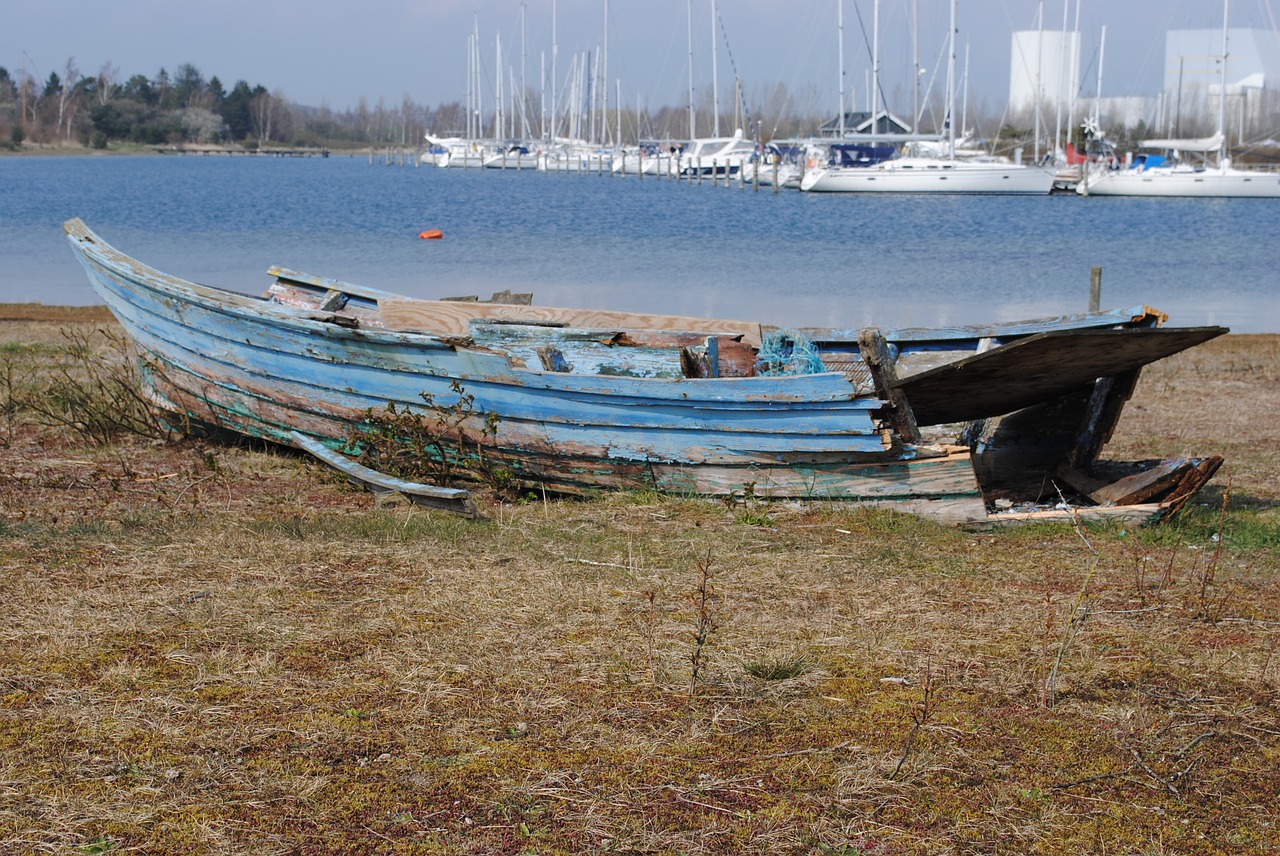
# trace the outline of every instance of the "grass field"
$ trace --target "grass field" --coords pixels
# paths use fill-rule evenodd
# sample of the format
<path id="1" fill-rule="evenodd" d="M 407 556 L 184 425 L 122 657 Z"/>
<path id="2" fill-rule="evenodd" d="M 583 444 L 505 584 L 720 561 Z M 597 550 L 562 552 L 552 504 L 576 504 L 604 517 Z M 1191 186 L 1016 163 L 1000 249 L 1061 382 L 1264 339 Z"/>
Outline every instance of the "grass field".
<path id="1" fill-rule="evenodd" d="M 0 853 L 402 853 L 1280 854 L 1280 336 L 1228 336 L 1147 369 L 1108 452 L 1120 458 L 1222 453 L 1226 466 L 1178 520 L 1145 530 L 1039 525 L 994 533 L 957 530 L 888 512 L 818 506 L 720 503 L 631 493 L 584 501 L 479 499 L 487 518 L 477 523 L 412 507 L 383 507 L 310 460 L 275 449 L 117 435 L 99 443 L 35 410 L 31 393 L 58 371 L 69 342 L 101 342 L 102 317 L 3 307 L 0 335 Z"/>

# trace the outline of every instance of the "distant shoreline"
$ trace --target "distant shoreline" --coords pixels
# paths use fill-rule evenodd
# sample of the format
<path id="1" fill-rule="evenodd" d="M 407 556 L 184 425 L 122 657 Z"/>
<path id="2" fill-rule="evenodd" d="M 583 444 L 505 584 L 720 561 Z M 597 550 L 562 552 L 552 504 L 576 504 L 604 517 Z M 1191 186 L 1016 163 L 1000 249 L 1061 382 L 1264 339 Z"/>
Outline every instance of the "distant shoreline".
<path id="1" fill-rule="evenodd" d="M 89 323 L 114 322 L 114 317 L 105 304 L 83 305 L 62 305 L 35 303 L 0 303 L 0 322 L 10 322 L 15 321 L 32 322 Z"/>
<path id="2" fill-rule="evenodd" d="M 270 147 L 260 150 L 214 144 L 194 146 L 190 145 L 179 146 L 130 144 L 103 149 L 95 149 L 77 145 L 22 144 L 18 149 L 0 145 L 0 157 L 29 157 L 33 156 L 66 157 L 132 157 L 141 156 L 154 157 L 175 155 L 198 156 L 272 156 L 287 152 L 305 152 L 317 157 L 324 153 L 329 157 L 368 157 L 387 150 L 366 148 L 350 149 L 334 149 L 330 147 Z M 392 147 L 393 151 L 418 151 L 418 147 L 404 147 L 400 149 Z"/>

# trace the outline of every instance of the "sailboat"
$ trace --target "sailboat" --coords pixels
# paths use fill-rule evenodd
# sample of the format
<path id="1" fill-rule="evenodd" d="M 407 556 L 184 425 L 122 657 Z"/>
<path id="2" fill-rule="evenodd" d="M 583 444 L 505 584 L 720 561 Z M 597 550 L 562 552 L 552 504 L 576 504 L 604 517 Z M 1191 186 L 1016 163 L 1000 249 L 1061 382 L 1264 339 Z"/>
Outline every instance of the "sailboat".
<path id="1" fill-rule="evenodd" d="M 833 157 L 828 164 L 806 172 L 799 189 L 809 192 L 943 193 L 1048 195 L 1055 177 L 1051 171 L 1002 161 L 957 158 L 954 124 L 955 72 L 955 0 L 951 1 L 950 15 L 947 122 L 946 133 L 947 152 L 945 156 L 905 155 L 851 166 L 847 159 Z M 881 141 L 902 142 L 901 138 L 875 138 Z M 873 74 L 878 77 L 878 61 L 873 61 Z M 878 78 L 872 87 L 878 92 Z"/>
<path id="2" fill-rule="evenodd" d="M 489 157 L 502 149 L 496 141 L 481 139 L 481 109 L 479 75 L 479 33 L 477 22 L 472 34 L 468 35 L 467 102 L 467 123 L 465 135 L 457 134 L 447 136 L 435 135 L 428 131 L 425 135 L 426 149 L 420 159 L 422 163 L 444 168 L 480 168 Z M 499 123 L 495 118 L 495 134 Z"/>
<path id="3" fill-rule="evenodd" d="M 1197 139 L 1150 139 L 1141 141 L 1139 147 L 1150 151 L 1138 154 L 1128 168 L 1115 168 L 1093 171 L 1092 164 L 1086 164 L 1085 174 L 1076 189 L 1079 194 L 1089 196 L 1280 198 L 1280 172 L 1263 172 L 1234 167 L 1227 151 L 1225 127 L 1226 75 L 1228 53 L 1228 18 L 1229 0 L 1224 0 L 1222 48 L 1217 129 L 1212 137 Z"/>
<path id="4" fill-rule="evenodd" d="M 712 136 L 697 137 L 694 86 L 692 0 L 688 1 L 688 83 L 689 141 L 681 146 L 678 153 L 673 153 L 676 159 L 675 168 L 678 174 L 685 177 L 706 176 L 739 176 L 743 167 L 755 153 L 755 144 L 746 138 L 742 128 L 737 128 L 732 136 L 720 135 L 715 25 L 718 19 L 717 0 L 711 0 L 712 30 L 711 52 L 712 83 L 711 87 L 713 126 Z"/>

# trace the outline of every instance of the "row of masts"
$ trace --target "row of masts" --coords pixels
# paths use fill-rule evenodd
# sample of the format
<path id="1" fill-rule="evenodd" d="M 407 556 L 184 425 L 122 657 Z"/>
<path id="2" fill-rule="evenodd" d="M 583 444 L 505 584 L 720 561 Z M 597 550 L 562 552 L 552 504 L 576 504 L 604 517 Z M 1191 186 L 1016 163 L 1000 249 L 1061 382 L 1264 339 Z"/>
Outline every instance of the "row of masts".
<path id="1" fill-rule="evenodd" d="M 541 54 L 540 106 L 536 123 L 531 115 L 533 98 L 526 79 L 527 55 L 527 7 L 521 3 L 519 78 L 504 52 L 501 35 L 495 37 L 494 85 L 486 88 L 482 64 L 478 16 L 467 46 L 466 139 L 555 140 L 565 137 L 594 144 L 622 145 L 621 79 L 614 81 L 612 105 L 609 82 L 609 1 L 604 2 L 603 44 L 594 51 L 576 52 L 564 79 L 559 72 L 558 16 L 557 1 L 552 0 L 552 38 L 549 75 L 546 51 Z M 955 144 L 957 80 L 966 87 L 959 104 L 961 132 L 968 128 L 968 48 L 965 52 L 963 77 L 956 75 L 955 10 L 953 3 L 947 43 L 947 93 L 942 135 L 952 148 Z M 1074 0 L 1074 28 L 1067 30 L 1072 0 L 1063 0 L 1058 80 L 1070 84 L 1079 78 L 1079 49 L 1068 51 L 1068 33 L 1072 34 L 1078 45 L 1081 0 Z M 1062 152 L 1075 134 L 1077 100 L 1075 92 L 1054 94 L 1055 107 L 1053 149 Z M 873 124 L 881 116 L 880 69 L 880 1 L 875 0 L 873 11 L 870 80 L 866 88 Z M 712 137 L 722 136 L 716 28 L 719 24 L 718 0 L 711 0 L 712 29 L 711 50 Z M 698 137 L 694 73 L 694 0 L 687 0 L 688 66 L 688 138 Z M 911 133 L 918 134 L 923 113 L 920 97 L 919 14 L 919 0 L 913 0 L 913 64 Z M 844 67 L 844 2 L 838 0 L 837 19 L 839 70 L 838 136 L 844 138 L 847 97 Z M 1039 50 L 1035 72 L 1034 157 L 1039 163 L 1047 130 L 1041 102 L 1044 55 Z M 486 89 L 493 93 L 492 134 L 486 134 L 484 95 Z M 1044 0 L 1038 0 L 1036 28 L 1044 32 Z M 1105 26 L 1098 58 L 1098 91 L 1100 99 Z M 742 112 L 741 84 L 735 79 L 736 99 Z M 636 96 L 637 136 L 643 107 Z M 562 104 L 559 89 L 562 82 L 569 87 Z M 1097 98 L 1093 118 L 1097 125 Z M 608 128 L 612 116 L 615 128 Z"/>
<path id="2" fill-rule="evenodd" d="M 574 54 L 566 77 L 559 75 L 558 13 L 557 2 L 553 0 L 549 75 L 545 51 L 541 55 L 540 109 L 536 139 L 554 141 L 565 137 L 593 143 L 622 145 L 621 79 L 614 81 L 612 105 L 609 99 L 609 0 L 604 1 L 605 26 L 602 45 L 595 50 Z M 495 139 L 534 139 L 529 107 L 531 96 L 525 74 L 527 63 L 527 7 L 521 4 L 519 85 L 514 71 L 504 56 L 501 35 L 494 37 L 495 68 L 493 86 L 486 86 L 482 62 L 478 15 L 467 41 L 466 139 L 476 140 L 489 136 Z M 688 105 L 689 137 L 698 136 L 694 91 L 693 0 L 688 0 Z M 716 27 L 719 21 L 718 0 L 712 0 L 712 60 L 713 136 L 721 136 Z M 486 123 L 483 95 L 487 90 L 493 93 L 492 124 Z M 735 97 L 739 113 L 743 111 L 740 81 L 735 80 Z M 559 89 L 562 82 L 567 83 L 568 93 L 562 104 Z M 608 123 L 610 115 L 616 120 L 611 137 Z M 637 96 L 637 115 L 644 109 Z M 504 78 L 509 82 L 509 93 L 504 86 Z"/>
<path id="3" fill-rule="evenodd" d="M 575 139 L 609 142 L 607 122 L 610 111 L 608 96 L 608 31 L 609 1 L 604 0 L 605 22 L 603 48 L 573 55 L 567 77 L 569 110 L 562 110 L 559 95 L 559 48 L 557 30 L 557 3 L 552 1 L 552 39 L 549 76 L 546 51 L 541 54 L 540 100 L 537 137 L 546 140 L 557 140 L 563 133 Z M 495 38 L 495 68 L 493 85 L 486 88 L 482 63 L 478 15 L 467 41 L 466 139 L 473 140 L 490 136 L 496 139 L 532 139 L 531 96 L 526 77 L 527 59 L 527 6 L 521 3 L 519 82 L 517 86 L 516 71 L 505 57 L 500 33 Z M 493 92 L 492 134 L 486 134 L 484 94 L 487 89 Z M 619 115 L 614 142 L 621 141 L 621 118 L 615 102 L 614 113 Z M 621 82 L 617 81 L 616 91 L 619 102 Z M 548 82 L 550 90 L 550 111 L 548 107 Z M 508 83 L 510 91 L 504 88 L 504 78 Z"/>

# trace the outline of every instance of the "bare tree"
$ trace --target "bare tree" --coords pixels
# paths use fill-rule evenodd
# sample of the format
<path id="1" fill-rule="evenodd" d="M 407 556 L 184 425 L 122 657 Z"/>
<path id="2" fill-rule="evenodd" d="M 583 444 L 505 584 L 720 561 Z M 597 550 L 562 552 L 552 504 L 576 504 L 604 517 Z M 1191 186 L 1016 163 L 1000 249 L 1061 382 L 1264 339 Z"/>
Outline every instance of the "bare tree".
<path id="1" fill-rule="evenodd" d="M 261 92 L 250 100 L 249 107 L 251 125 L 258 138 L 260 147 L 266 141 L 286 139 L 292 131 L 293 119 L 288 103 L 282 90 L 277 89 L 274 93 Z"/>
<path id="2" fill-rule="evenodd" d="M 76 65 L 73 57 L 69 57 L 66 62 L 61 81 L 61 86 L 58 92 L 58 108 L 56 132 L 63 131 L 65 123 L 64 140 L 70 143 L 70 136 L 71 118 L 74 111 L 71 107 L 76 85 L 80 77 L 80 73 Z"/>
<path id="3" fill-rule="evenodd" d="M 23 130 L 24 136 L 34 137 L 39 126 L 38 122 L 41 97 L 40 89 L 35 79 L 24 66 L 21 72 L 20 91 Z"/>
<path id="4" fill-rule="evenodd" d="M 414 104 L 408 92 L 403 95 L 400 118 L 401 122 L 399 143 L 402 147 L 406 145 L 408 138 L 408 127 L 414 108 Z"/>
<path id="5" fill-rule="evenodd" d="M 385 105 L 385 99 L 380 96 L 374 113 L 374 130 L 373 137 L 374 141 L 379 143 L 384 142 L 387 138 L 387 109 Z"/>
<path id="6" fill-rule="evenodd" d="M 252 98 L 249 103 L 250 120 L 258 141 L 259 148 L 265 141 L 272 139 L 277 109 L 274 96 L 267 92 L 262 92 Z"/>
<path id="7" fill-rule="evenodd" d="M 119 88 L 120 71 L 114 64 L 109 61 L 101 66 L 97 79 L 96 96 L 99 104 L 104 105 L 110 102 L 114 97 Z"/>

